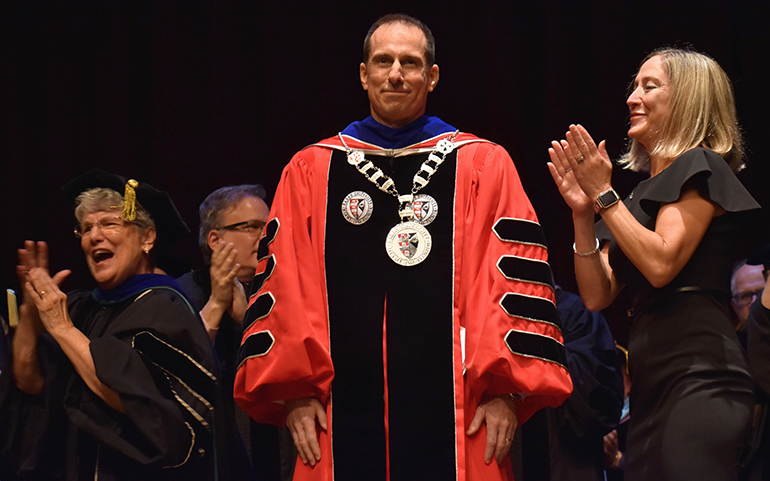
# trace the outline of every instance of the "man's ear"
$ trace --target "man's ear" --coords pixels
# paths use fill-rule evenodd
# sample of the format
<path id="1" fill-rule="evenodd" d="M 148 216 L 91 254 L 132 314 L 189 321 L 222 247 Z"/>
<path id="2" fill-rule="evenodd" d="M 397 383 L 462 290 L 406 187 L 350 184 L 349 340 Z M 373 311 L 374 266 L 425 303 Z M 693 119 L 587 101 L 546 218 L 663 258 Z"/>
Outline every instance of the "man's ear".
<path id="1" fill-rule="evenodd" d="M 217 245 L 222 239 L 222 237 L 219 230 L 211 230 L 207 236 L 207 240 L 209 248 L 213 251 Z"/>
<path id="2" fill-rule="evenodd" d="M 437 84 L 439 79 L 439 68 L 437 64 L 435 64 L 429 69 L 429 73 L 428 77 L 429 81 L 429 86 L 428 91 L 431 92 L 433 91 Z"/>
<path id="3" fill-rule="evenodd" d="M 361 84 L 364 90 L 368 92 L 368 73 L 366 68 L 366 64 L 362 62 L 360 65 L 360 70 L 359 72 Z"/>

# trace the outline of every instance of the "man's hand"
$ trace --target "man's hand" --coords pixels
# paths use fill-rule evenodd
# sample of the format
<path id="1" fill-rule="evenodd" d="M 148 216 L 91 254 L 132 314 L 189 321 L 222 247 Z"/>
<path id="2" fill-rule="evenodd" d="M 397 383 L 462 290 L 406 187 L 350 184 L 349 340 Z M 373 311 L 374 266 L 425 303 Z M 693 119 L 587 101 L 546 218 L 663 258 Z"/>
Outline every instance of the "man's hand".
<path id="1" fill-rule="evenodd" d="M 287 424 L 300 457 L 304 464 L 314 465 L 321 459 L 321 452 L 316 429 L 316 420 L 323 430 L 327 429 L 326 411 L 318 399 L 310 397 L 291 400 L 286 400 Z"/>
<path id="2" fill-rule="evenodd" d="M 211 284 L 211 291 L 210 302 L 215 302 L 222 312 L 231 307 L 233 300 L 233 288 L 236 275 L 240 266 L 236 261 L 237 251 L 232 243 L 226 244 L 222 242 L 217 245 L 212 253 L 210 270 Z"/>
<path id="3" fill-rule="evenodd" d="M 474 435 L 485 422 L 487 430 L 487 440 L 485 454 L 485 463 L 489 464 L 494 456 L 498 463 L 502 463 L 510 448 L 518 424 L 517 415 L 517 403 L 508 395 L 490 396 L 482 401 L 478 407 L 474 417 L 466 433 L 469 437 Z"/>
<path id="4" fill-rule="evenodd" d="M 207 331 L 213 342 L 220 326 L 222 317 L 225 312 L 233 309 L 234 292 L 238 287 L 235 277 L 240 266 L 235 260 L 237 253 L 232 243 L 221 242 L 215 246 L 212 253 L 210 270 L 211 292 L 209 299 L 200 313 L 205 323 Z M 241 320 L 235 317 L 236 320 Z"/>
<path id="5" fill-rule="evenodd" d="M 232 302 L 227 311 L 228 313 L 236 322 L 241 323 L 248 307 L 248 298 L 243 285 L 238 279 L 234 279 L 233 284 L 233 297 Z"/>
<path id="6" fill-rule="evenodd" d="M 618 434 L 616 429 L 604 436 L 603 440 L 606 465 L 614 468 L 618 468 L 622 454 L 619 450 Z"/>

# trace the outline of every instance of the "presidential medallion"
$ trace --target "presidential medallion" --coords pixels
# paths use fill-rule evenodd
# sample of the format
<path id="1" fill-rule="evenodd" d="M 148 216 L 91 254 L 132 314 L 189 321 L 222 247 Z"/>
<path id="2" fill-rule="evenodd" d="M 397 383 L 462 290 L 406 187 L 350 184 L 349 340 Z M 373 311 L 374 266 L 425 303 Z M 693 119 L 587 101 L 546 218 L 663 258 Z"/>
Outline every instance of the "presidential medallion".
<path id="1" fill-rule="evenodd" d="M 396 263 L 403 266 L 412 266 L 420 263 L 427 257 L 430 252 L 432 244 L 431 236 L 427 229 L 418 223 L 413 221 L 399 223 L 391 229 L 386 238 L 386 250 L 390 258 Z"/>
<path id="2" fill-rule="evenodd" d="M 428 225 L 435 220 L 438 213 L 438 205 L 436 200 L 431 196 L 424 194 L 420 194 L 415 197 L 412 204 L 414 220 L 424 226 Z"/>
<path id="3" fill-rule="evenodd" d="M 365 192 L 361 191 L 354 191 L 347 195 L 343 201 L 341 208 L 343 217 L 350 223 L 356 225 L 360 225 L 364 223 L 371 217 L 373 210 L 373 202 L 371 196 Z"/>
<path id="4" fill-rule="evenodd" d="M 430 152 L 418 171 L 413 177 L 411 192 L 402 196 L 397 189 L 394 181 L 372 162 L 368 160 L 363 152 L 349 147 L 341 133 L 337 134 L 345 150 L 348 163 L 356 168 L 361 174 L 381 191 L 395 197 L 399 202 L 398 213 L 402 222 L 391 229 L 386 238 L 386 251 L 393 261 L 400 265 L 411 266 L 421 263 L 430 253 L 432 242 L 431 236 L 424 226 L 431 223 L 435 219 L 438 212 L 437 202 L 430 196 L 416 194 L 429 183 L 432 177 L 445 159 L 456 147 L 454 140 L 460 131 L 455 131 L 452 135 L 438 141 L 435 149 Z M 348 195 L 342 205 L 343 214 L 348 222 L 358 225 L 364 223 L 370 217 L 373 207 L 371 197 L 359 190 Z"/>

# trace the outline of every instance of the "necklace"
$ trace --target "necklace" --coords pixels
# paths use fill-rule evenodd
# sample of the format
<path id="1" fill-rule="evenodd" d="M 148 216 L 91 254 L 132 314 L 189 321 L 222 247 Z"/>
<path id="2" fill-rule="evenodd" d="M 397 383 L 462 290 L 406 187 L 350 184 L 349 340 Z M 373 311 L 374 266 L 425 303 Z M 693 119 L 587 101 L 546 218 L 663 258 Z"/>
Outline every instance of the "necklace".
<path id="1" fill-rule="evenodd" d="M 394 196 L 399 202 L 398 210 L 401 222 L 392 228 L 386 237 L 386 251 L 391 259 L 397 264 L 405 266 L 411 266 L 421 263 L 429 255 L 432 244 L 432 238 L 425 226 L 433 220 L 434 215 L 426 222 L 421 222 L 422 216 L 418 219 L 415 215 L 415 198 L 418 192 L 427 185 L 447 155 L 453 151 L 455 147 L 454 140 L 460 131 L 457 131 L 448 138 L 441 139 L 434 150 L 430 152 L 418 171 L 414 176 L 410 194 L 400 195 L 393 180 L 366 158 L 363 151 L 352 149 L 347 145 L 341 134 L 337 134 L 345 149 L 348 163 L 352 165 L 382 192 Z M 418 205 L 422 205 L 424 196 L 419 196 Z M 431 201 L 434 206 L 433 211 L 437 208 L 435 201 Z"/>

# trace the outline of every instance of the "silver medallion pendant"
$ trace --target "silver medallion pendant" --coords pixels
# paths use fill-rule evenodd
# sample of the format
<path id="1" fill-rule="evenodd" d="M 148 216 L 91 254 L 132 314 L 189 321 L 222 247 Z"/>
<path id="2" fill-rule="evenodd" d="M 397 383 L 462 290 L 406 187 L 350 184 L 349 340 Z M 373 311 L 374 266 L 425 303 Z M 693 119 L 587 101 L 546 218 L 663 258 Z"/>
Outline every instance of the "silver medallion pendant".
<path id="1" fill-rule="evenodd" d="M 437 144 L 437 150 L 445 155 L 451 153 L 455 146 L 452 140 L 446 138 L 440 140 Z M 451 138 L 453 139 L 457 135 L 457 131 Z"/>
<path id="2" fill-rule="evenodd" d="M 341 207 L 343 217 L 350 223 L 356 225 L 360 225 L 366 222 L 371 217 L 373 210 L 373 202 L 371 196 L 365 192 L 361 191 L 353 191 L 344 198 Z"/>
<path id="3" fill-rule="evenodd" d="M 432 241 L 431 236 L 427 229 L 418 223 L 413 221 L 409 221 L 398 224 L 391 229 L 386 238 L 386 251 L 391 259 L 396 263 L 403 266 L 413 266 L 422 262 L 429 255 L 432 245 Z"/>
<path id="4" fill-rule="evenodd" d="M 365 155 L 362 151 L 356 150 L 352 150 L 347 153 L 347 159 L 348 163 L 355 166 L 366 160 Z"/>
<path id="5" fill-rule="evenodd" d="M 414 220 L 424 226 L 428 225 L 434 221 L 438 213 L 438 205 L 436 200 L 431 196 L 424 194 L 420 194 L 415 197 L 413 203 L 412 202 Z"/>

